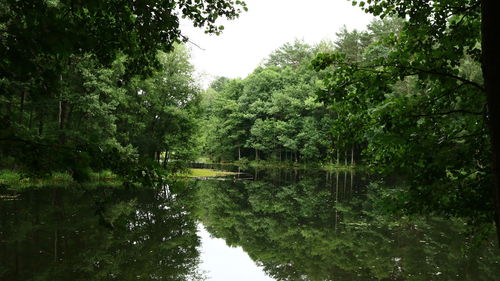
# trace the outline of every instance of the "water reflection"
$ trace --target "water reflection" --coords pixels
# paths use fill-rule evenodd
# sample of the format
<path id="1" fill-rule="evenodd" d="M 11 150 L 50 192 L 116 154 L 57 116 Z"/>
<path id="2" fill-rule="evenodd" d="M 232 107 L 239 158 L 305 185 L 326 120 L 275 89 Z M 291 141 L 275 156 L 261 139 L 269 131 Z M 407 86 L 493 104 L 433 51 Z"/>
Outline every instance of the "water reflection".
<path id="1" fill-rule="evenodd" d="M 205 273 L 206 279 L 208 281 L 271 281 L 274 280 L 265 274 L 240 247 L 228 247 L 223 239 L 213 239 L 201 224 L 199 227 L 199 234 L 201 238 L 201 259 L 200 270 Z"/>
<path id="2" fill-rule="evenodd" d="M 195 280 L 200 278 L 196 270 L 199 260 L 197 228 L 195 220 L 191 215 L 189 188 L 174 195 L 166 188 L 162 190 L 143 189 L 135 190 L 101 187 L 91 190 L 72 188 L 45 188 L 37 190 L 27 190 L 21 193 L 17 200 L 0 200 L 0 280 L 7 280 L 147 280 Z"/>
<path id="3" fill-rule="evenodd" d="M 159 190 L 98 187 L 90 190 L 73 187 L 32 189 L 22 190 L 17 198 L 0 197 L 0 280 L 16 281 L 35 280 L 196 280 L 205 278 L 200 273 L 200 234 L 197 230 L 198 222 L 203 223 L 212 236 L 224 239 L 227 244 L 240 247 L 274 280 L 497 280 L 500 275 L 500 253 L 489 240 L 475 247 L 463 223 L 434 217 L 395 218 L 385 215 L 373 204 L 378 195 L 368 186 L 370 179 L 345 171 L 331 172 L 285 169 L 243 170 L 244 174 L 224 180 L 179 182 Z M 219 267 L 228 273 L 246 261 L 235 258 Z M 203 255 L 204 265 L 220 261 L 220 242 L 214 255 Z M 242 280 L 233 276 L 232 280 Z"/>
<path id="4" fill-rule="evenodd" d="M 365 190 L 367 182 L 348 172 L 328 173 L 296 171 L 260 171 L 254 172 L 255 181 L 228 181 L 198 182 L 201 219 L 214 236 L 225 239 L 228 244 L 241 247 L 271 276 L 277 280 L 496 280 L 500 274 L 500 255 L 492 242 L 485 242 L 479 246 L 471 246 L 463 223 L 439 218 L 394 218 L 383 215 L 373 207 L 372 193 Z"/>

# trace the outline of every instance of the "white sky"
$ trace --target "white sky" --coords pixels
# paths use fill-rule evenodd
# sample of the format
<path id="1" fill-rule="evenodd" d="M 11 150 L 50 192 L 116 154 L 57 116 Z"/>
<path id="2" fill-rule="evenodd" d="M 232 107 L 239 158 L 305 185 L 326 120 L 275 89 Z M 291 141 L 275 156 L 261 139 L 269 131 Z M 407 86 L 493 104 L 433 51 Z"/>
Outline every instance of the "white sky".
<path id="1" fill-rule="evenodd" d="M 223 239 L 212 238 L 202 225 L 198 225 L 198 234 L 201 238 L 201 254 L 200 258 L 202 262 L 200 266 L 201 272 L 205 272 L 208 281 L 271 281 L 275 280 L 268 276 L 263 272 L 262 268 L 258 267 L 252 259 L 240 247 L 234 248 L 229 247 Z"/>
<path id="2" fill-rule="evenodd" d="M 364 29 L 373 17 L 365 13 L 358 7 L 353 7 L 349 1 L 345 0 L 246 0 L 248 11 L 243 13 L 237 20 L 220 22 L 225 28 L 220 36 L 204 34 L 203 30 L 194 28 L 188 21 L 181 22 L 181 30 L 197 45 L 204 49 L 204 51 L 192 44 L 187 44 L 191 49 L 192 62 L 196 69 L 197 74 L 201 76 L 205 87 L 215 76 L 223 76 L 231 78 L 245 77 L 249 74 L 273 51 L 285 43 L 294 41 L 296 39 L 303 39 L 306 43 L 313 44 L 319 43 L 323 39 L 335 39 L 335 34 L 344 24 L 349 29 Z"/>

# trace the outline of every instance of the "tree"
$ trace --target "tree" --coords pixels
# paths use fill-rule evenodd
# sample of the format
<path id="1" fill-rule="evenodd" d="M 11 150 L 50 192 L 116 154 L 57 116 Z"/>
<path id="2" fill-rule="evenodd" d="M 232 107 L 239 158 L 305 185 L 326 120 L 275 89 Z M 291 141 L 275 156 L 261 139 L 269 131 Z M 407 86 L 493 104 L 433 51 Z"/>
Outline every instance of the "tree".
<path id="1" fill-rule="evenodd" d="M 491 0 L 435 1 L 414 2 L 410 1 L 390 1 L 386 2 L 375 0 L 365 10 L 376 15 L 384 16 L 389 15 L 396 15 L 402 18 L 409 17 L 405 30 L 411 40 L 404 40 L 400 46 L 414 54 L 431 55 L 432 59 L 420 57 L 416 64 L 410 65 L 410 69 L 415 70 L 439 77 L 446 76 L 476 88 L 485 96 L 488 110 L 486 117 L 489 128 L 493 174 L 492 183 L 494 203 L 498 240 L 500 241 L 500 129 L 498 125 L 500 121 L 500 83 L 497 78 L 500 73 L 498 66 L 500 62 L 500 57 L 496 52 L 500 46 L 500 41 L 495 34 L 495 28 L 500 24 L 500 20 L 495 13 L 496 7 Z M 464 52 L 481 64 L 484 82 L 484 86 L 464 78 L 453 71 L 453 66 L 457 65 Z M 436 67 L 434 58 L 442 61 L 446 58 L 447 66 Z M 403 69 L 409 64 L 402 64 Z M 419 42 L 411 46 L 414 41 Z"/>
<path id="2" fill-rule="evenodd" d="M 140 101 L 126 96 L 124 90 L 133 83 L 144 80 L 165 65 L 164 56 L 158 56 L 158 51 L 169 52 L 174 50 L 174 44 L 188 41 L 179 28 L 179 16 L 186 17 L 197 27 L 204 27 L 207 33 L 220 33 L 223 28 L 215 23 L 219 17 L 234 19 L 247 7 L 242 1 L 134 1 L 124 0 L 102 1 L 50 1 L 34 0 L 24 1 L 4 0 L 0 5 L 0 127 L 0 154 L 3 159 L 15 159 L 15 167 L 32 172 L 44 173 L 56 170 L 65 170 L 82 179 L 89 168 L 109 167 L 137 163 L 134 148 L 119 127 L 134 113 L 120 114 L 125 102 Z M 155 134 L 156 143 L 162 142 L 155 152 L 167 150 L 165 146 L 174 147 L 173 142 L 186 141 L 193 130 L 179 127 L 192 124 L 192 115 L 173 111 L 181 106 L 171 104 L 170 111 L 179 123 L 178 131 L 185 134 L 178 139 L 160 140 L 165 135 Z M 169 105 L 162 98 L 143 102 L 156 102 L 154 111 Z M 163 90 L 155 86 L 157 91 L 167 91 L 166 83 L 179 86 L 184 82 L 163 80 Z M 149 122 L 150 128 L 157 133 L 159 127 Z M 185 81 L 191 89 L 187 95 L 192 94 L 193 82 Z M 181 61 L 175 66 L 177 70 L 186 72 L 180 67 Z M 161 130 L 176 130 L 176 125 Z M 182 101 L 174 96 L 170 101 Z M 121 144 L 117 139 L 117 134 L 121 134 Z"/>
<path id="3" fill-rule="evenodd" d="M 193 77 L 193 67 L 189 61 L 189 55 L 185 47 L 181 45 L 176 45 L 175 49 L 169 53 L 160 52 L 158 55 L 161 67 L 147 79 L 136 78 L 130 86 L 128 95 L 129 99 L 128 104 L 124 104 L 125 115 L 132 113 L 133 118 L 118 120 L 120 133 L 127 138 L 122 138 L 122 144 L 132 143 L 138 149 L 140 158 L 160 161 L 160 155 L 164 153 L 163 162 L 165 167 L 169 159 L 175 158 L 187 160 L 189 155 L 182 156 L 179 154 L 190 151 L 194 147 L 193 140 L 197 126 L 195 120 L 199 102 L 199 89 Z M 141 128 L 134 132 L 129 129 L 132 127 Z"/>
<path id="4" fill-rule="evenodd" d="M 396 170 L 408 177 L 411 187 L 405 197 L 408 202 L 404 208 L 409 212 L 436 211 L 457 215 L 469 216 L 472 221 L 490 221 L 492 217 L 490 199 L 497 189 L 498 168 L 488 160 L 492 155 L 496 160 L 495 130 L 491 124 L 498 106 L 487 99 L 493 94 L 485 92 L 485 73 L 481 74 L 480 68 L 491 63 L 480 59 L 485 50 L 481 43 L 481 4 L 488 1 L 367 1 L 359 4 L 367 11 L 380 16 L 396 16 L 407 20 L 401 29 L 394 29 L 372 43 L 368 50 L 378 50 L 375 55 L 358 63 L 346 60 L 344 56 L 338 54 L 319 56 L 315 63 L 319 70 L 333 64 L 336 74 L 326 79 L 325 95 L 334 93 L 337 97 L 351 95 L 353 99 L 346 104 L 362 106 L 357 112 L 366 116 L 364 139 L 369 143 L 365 153 L 371 158 L 373 165 L 388 173 Z M 498 215 L 494 215 L 499 235 Z M 498 199 L 495 199 L 495 209 L 498 214 Z"/>
<path id="5" fill-rule="evenodd" d="M 321 102 L 316 100 L 316 86 L 317 74 L 309 67 L 312 56 L 320 49 L 327 50 L 332 46 L 325 42 L 321 46 L 313 47 L 300 41 L 285 44 L 271 54 L 264 65 L 257 68 L 246 79 L 229 81 L 222 79 L 215 80 L 211 92 L 215 97 L 210 105 L 208 115 L 212 138 L 207 138 L 207 149 L 215 154 L 224 155 L 224 159 L 234 159 L 244 157 L 257 160 L 302 161 L 320 162 L 327 158 L 330 137 L 325 125 L 328 121 L 325 117 L 327 111 Z"/>
<path id="6" fill-rule="evenodd" d="M 207 33 L 220 33 L 223 27 L 216 24 L 217 18 L 222 17 L 234 20 L 246 6 L 243 1 L 183 1 L 134 1 L 124 0 L 102 1 L 43 1 L 39 0 L 21 1 L 6 0 L 2 2 L 1 14 L 3 39 L 1 43 L 2 67 L 2 76 L 15 77 L 29 77 L 39 63 L 40 56 L 47 56 L 48 60 L 56 59 L 62 66 L 70 55 L 92 52 L 103 62 L 113 62 L 117 52 L 121 52 L 132 58 L 128 66 L 140 72 L 149 68 L 156 59 L 157 50 L 170 51 L 174 43 L 187 40 L 179 28 L 179 16 L 185 17 L 191 20 L 195 26 L 204 27 Z"/>

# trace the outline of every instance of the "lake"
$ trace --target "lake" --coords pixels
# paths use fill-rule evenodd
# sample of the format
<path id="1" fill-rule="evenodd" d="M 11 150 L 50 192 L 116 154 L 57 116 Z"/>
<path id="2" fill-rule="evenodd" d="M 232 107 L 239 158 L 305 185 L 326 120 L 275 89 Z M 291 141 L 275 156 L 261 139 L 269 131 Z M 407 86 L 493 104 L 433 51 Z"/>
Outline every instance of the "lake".
<path id="1" fill-rule="evenodd" d="M 73 186 L 25 189 L 16 193 L 4 191 L 0 201 L 0 281 L 51 280 L 206 280 L 220 281 L 252 280 L 256 281 L 273 280 L 500 280 L 500 254 L 493 239 L 477 240 L 462 220 L 428 216 L 416 217 L 394 217 L 383 212 L 371 187 L 376 178 L 348 171 L 333 172 L 292 169 L 261 169 L 225 167 L 230 170 L 240 170 L 240 175 L 209 180 L 180 180 L 160 189 L 99 186 L 87 188 Z"/>

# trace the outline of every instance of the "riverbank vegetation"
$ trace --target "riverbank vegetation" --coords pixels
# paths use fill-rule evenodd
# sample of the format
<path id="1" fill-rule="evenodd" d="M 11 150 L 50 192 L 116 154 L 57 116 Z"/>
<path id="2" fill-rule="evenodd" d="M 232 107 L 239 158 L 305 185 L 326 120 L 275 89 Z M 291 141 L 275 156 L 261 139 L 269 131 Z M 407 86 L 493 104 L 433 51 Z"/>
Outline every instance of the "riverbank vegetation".
<path id="1" fill-rule="evenodd" d="M 479 227 L 490 227 L 492 221 L 499 217 L 500 200 L 494 178 L 498 173 L 491 159 L 497 159 L 493 137 L 498 129 L 493 116 L 498 109 L 486 95 L 484 69 L 487 63 L 481 59 L 481 11 L 478 2 L 463 10 L 445 5 L 433 4 L 428 7 L 403 1 L 390 4 L 374 1 L 371 5 L 361 2 L 367 11 L 384 18 L 372 22 L 365 31 L 341 29 L 332 45 L 326 42 L 311 46 L 299 41 L 287 44 L 275 51 L 254 72 L 244 79 L 218 78 L 204 94 L 207 111 L 205 119 L 206 136 L 204 140 L 206 156 L 216 161 L 259 160 L 303 162 L 348 163 L 362 162 L 374 172 L 386 176 L 396 174 L 404 180 L 405 191 L 387 192 L 387 208 L 401 214 L 436 214 L 466 218 L 469 224 Z"/>
<path id="2" fill-rule="evenodd" d="M 162 178 L 160 170 L 178 169 L 175 164 L 193 158 L 195 119 L 198 114 L 199 88 L 193 77 L 187 49 L 181 43 L 188 41 L 179 28 L 179 18 L 187 18 L 196 26 L 205 29 L 207 33 L 219 34 L 223 27 L 215 23 L 217 18 L 235 19 L 246 8 L 245 3 L 217 0 L 206 6 L 184 1 L 135 1 L 125 3 L 121 1 L 6 1 L 0 3 L 0 168 L 11 169 L 38 177 L 54 173 L 68 173 L 79 182 L 88 181 L 91 173 L 109 169 L 127 181 L 151 184 L 153 180 Z M 160 154 L 165 155 L 160 163 Z"/>
<path id="3" fill-rule="evenodd" d="M 87 180 L 83 183 L 76 181 L 71 174 L 62 172 L 54 172 L 43 177 L 30 175 L 31 174 L 24 174 L 18 171 L 12 170 L 0 170 L 0 190 L 17 191 L 27 188 L 61 187 L 72 186 L 85 186 L 86 188 L 97 185 L 116 186 L 123 186 L 123 181 L 117 175 L 108 170 L 104 170 L 99 172 L 93 172 L 89 173 Z"/>
<path id="4" fill-rule="evenodd" d="M 63 173 L 80 182 L 88 181 L 93 173 L 110 170 L 125 181 L 157 186 L 170 174 L 187 167 L 186 163 L 202 156 L 216 162 L 235 162 L 263 161 L 296 165 L 311 163 L 352 166 L 361 162 L 374 172 L 386 177 L 395 174 L 404 180 L 404 191 L 386 192 L 386 208 L 400 214 L 436 214 L 463 218 L 476 228 L 490 227 L 495 218 L 500 240 L 499 117 L 498 80 L 499 44 L 492 30 L 498 17 L 492 16 L 491 1 L 457 1 L 457 5 L 450 5 L 449 1 L 351 1 L 381 19 L 372 22 L 365 31 L 341 29 L 335 41 L 310 45 L 301 41 L 287 43 L 270 54 L 268 58 L 247 77 L 235 79 L 220 77 L 213 82 L 208 90 L 202 91 L 194 78 L 188 50 L 182 43 L 188 41 L 179 28 L 179 16 L 186 17 L 210 33 L 219 34 L 223 28 L 214 23 L 218 17 L 235 18 L 247 7 L 240 1 L 213 1 L 208 5 L 183 1 L 132 1 L 127 6 L 118 1 L 91 1 L 68 4 L 58 1 L 20 1 L 8 0 L 1 3 L 0 18 L 0 168 L 22 173 L 32 177 Z"/>
<path id="5" fill-rule="evenodd" d="M 170 160 L 187 160 L 193 158 L 193 131 L 197 129 L 194 120 L 198 110 L 198 89 L 192 77 L 193 68 L 188 61 L 189 57 L 185 47 L 178 45 L 169 53 L 158 53 L 159 69 L 148 78 L 134 77 L 125 83 L 122 78 L 126 71 L 127 58 L 122 56 L 115 60 L 110 67 L 100 66 L 93 56 L 74 57 L 72 68 L 60 74 L 60 80 L 57 84 L 59 94 L 38 101 L 39 96 L 22 92 L 19 101 L 15 95 L 6 100 L 5 117 L 9 127 L 2 132 L 7 135 L 2 139 L 2 166 L 13 167 L 24 172 L 40 174 L 53 172 L 69 172 L 76 180 L 85 181 L 93 170 L 111 169 L 116 173 L 122 175 L 143 169 L 133 163 L 141 163 L 145 167 L 159 161 L 161 152 L 164 156 L 159 166 L 166 168 Z"/>

